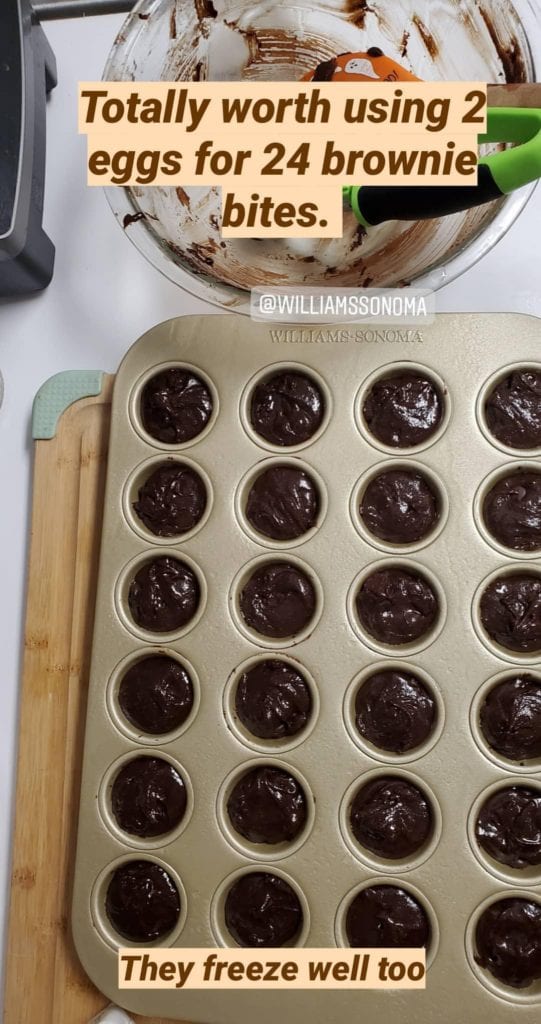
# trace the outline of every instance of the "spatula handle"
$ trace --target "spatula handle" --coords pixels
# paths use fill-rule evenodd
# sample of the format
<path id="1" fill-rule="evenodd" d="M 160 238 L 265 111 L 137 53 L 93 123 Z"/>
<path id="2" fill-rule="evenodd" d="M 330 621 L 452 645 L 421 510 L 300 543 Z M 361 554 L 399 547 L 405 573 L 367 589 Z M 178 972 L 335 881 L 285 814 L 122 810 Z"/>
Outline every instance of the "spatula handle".
<path id="1" fill-rule="evenodd" d="M 361 224 L 368 227 L 392 220 L 410 221 L 436 218 L 467 210 L 487 203 L 538 179 L 541 175 L 541 109 L 525 108 L 489 108 L 487 133 L 480 137 L 479 143 L 498 142 L 513 143 L 517 145 L 479 159 L 478 184 L 474 186 L 356 186 L 349 186 L 343 189 L 344 196 Z"/>

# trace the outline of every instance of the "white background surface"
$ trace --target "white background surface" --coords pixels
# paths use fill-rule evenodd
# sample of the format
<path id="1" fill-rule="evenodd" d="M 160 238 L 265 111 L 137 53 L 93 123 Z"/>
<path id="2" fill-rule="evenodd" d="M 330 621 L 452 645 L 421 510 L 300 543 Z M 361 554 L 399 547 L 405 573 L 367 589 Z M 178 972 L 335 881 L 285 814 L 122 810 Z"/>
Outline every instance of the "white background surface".
<path id="1" fill-rule="evenodd" d="M 31 465 L 30 416 L 34 393 L 47 378 L 60 370 L 81 368 L 114 371 L 127 348 L 149 327 L 174 315 L 213 311 L 165 280 L 144 261 L 117 226 L 102 192 L 85 186 L 85 143 L 76 133 L 76 82 L 100 78 L 109 48 L 123 20 L 116 16 L 50 24 L 45 29 L 58 61 L 59 83 L 49 102 L 47 135 L 48 146 L 45 227 L 58 248 L 54 281 L 43 295 L 22 301 L 0 304 L 0 368 L 5 380 L 4 404 L 0 410 L 0 480 L 4 497 L 1 503 L 2 544 L 0 548 L 0 648 L 2 653 L 0 735 L 0 807 L 4 807 L 4 826 L 0 831 L 0 920 L 3 924 L 2 958 L 5 951 L 5 932 L 9 887 L 9 864 L 16 749 L 19 679 L 22 637 Z M 438 311 L 513 311 L 541 315 L 541 187 L 512 229 L 493 251 L 466 275 L 437 294 Z M 510 338 L 510 361 L 514 357 Z"/>

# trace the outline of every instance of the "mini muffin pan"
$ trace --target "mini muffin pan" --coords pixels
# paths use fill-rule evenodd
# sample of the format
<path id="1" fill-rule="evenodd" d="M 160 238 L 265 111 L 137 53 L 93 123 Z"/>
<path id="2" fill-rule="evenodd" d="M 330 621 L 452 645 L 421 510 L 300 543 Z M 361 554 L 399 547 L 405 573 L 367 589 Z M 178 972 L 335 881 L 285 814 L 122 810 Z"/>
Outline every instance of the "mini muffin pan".
<path id="1" fill-rule="evenodd" d="M 119 370 L 115 386 L 85 745 L 73 910 L 73 931 L 78 954 L 90 978 L 112 1001 L 141 1014 L 217 1024 L 274 1023 L 288 1002 L 290 1015 L 323 1024 L 354 1019 L 430 1023 L 436 1020 L 507 1023 L 514 1012 L 526 1024 L 537 1022 L 541 1011 L 541 979 L 521 989 L 504 983 L 476 961 L 476 928 L 483 910 L 501 899 L 526 899 L 541 905 L 541 861 L 521 870 L 497 862 L 476 841 L 477 813 L 497 790 L 518 785 L 540 793 L 541 757 L 516 761 L 492 748 L 483 730 L 483 707 L 494 685 L 524 674 L 541 683 L 541 650 L 512 651 L 489 637 L 481 620 L 482 595 L 492 579 L 522 574 L 541 580 L 540 551 L 513 551 L 492 538 L 483 517 L 484 498 L 495 482 L 520 468 L 539 469 L 540 449 L 510 449 L 491 435 L 483 408 L 492 387 L 514 369 L 541 369 L 541 323 L 519 315 L 442 315 L 420 331 L 364 330 L 354 327 L 271 329 L 230 316 L 182 317 L 153 328 L 130 349 Z M 285 945 L 315 947 L 347 945 L 347 912 L 357 895 L 374 886 L 399 886 L 424 910 L 430 929 L 426 991 L 297 991 L 286 998 L 282 992 L 142 990 L 118 991 L 116 949 L 127 944 L 172 947 L 237 946 L 227 923 L 227 896 L 240 877 L 257 872 L 268 872 L 291 887 L 301 924 Z M 359 689 L 376 671 L 415 676 L 434 701 L 433 727 L 417 746 L 382 750 L 356 729 L 356 700 Z M 111 795 L 119 771 L 141 756 L 159 758 L 178 773 L 185 786 L 186 811 L 167 834 L 146 837 L 124 831 L 114 814 Z M 394 373 L 419 373 L 433 382 L 443 399 L 442 414 L 432 435 L 406 449 L 374 439 L 362 412 L 371 386 Z M 359 843 L 351 824 L 351 805 L 362 786 L 410 788 L 430 808 L 431 832 L 407 855 L 392 860 Z M 252 735 L 237 715 L 236 693 L 240 678 L 269 658 L 293 667 L 306 680 L 311 709 L 299 732 L 264 738 Z M 385 470 L 411 470 L 424 476 L 437 499 L 438 517 L 426 535 L 412 543 L 391 543 L 371 534 L 359 511 L 367 485 Z M 284 770 L 304 792 L 304 818 L 291 840 L 261 844 L 235 830 L 228 811 L 233 791 L 251 771 Z M 266 468 L 281 465 L 302 468 L 319 490 L 318 513 L 306 534 L 278 542 L 258 532 L 245 513 L 250 488 Z M 325 402 L 315 434 L 284 448 L 258 436 L 250 417 L 253 389 L 280 370 L 308 375 Z M 398 645 L 374 634 L 359 617 L 359 592 L 374 573 L 398 569 L 411 575 L 438 610 L 425 631 Z M 170 367 L 201 378 L 213 400 L 202 431 L 179 445 L 158 441 L 144 428 L 140 405 L 144 387 L 159 372 Z M 196 524 L 178 536 L 156 537 L 133 508 L 141 488 L 160 465 L 177 463 L 199 474 L 208 498 Z M 244 619 L 241 596 L 253 573 L 277 564 L 278 572 L 303 573 L 285 615 L 304 611 L 299 589 L 308 588 L 312 611 L 293 636 L 284 630 L 284 602 L 266 605 L 278 632 L 261 634 Z M 169 929 L 154 942 L 131 941 L 115 930 L 114 907 L 122 880 L 136 900 L 140 861 L 148 861 L 169 902 L 161 908 Z M 192 617 L 164 633 L 135 622 L 131 587 L 139 569 L 165 558 L 152 586 L 193 587 Z M 135 693 L 127 715 L 121 699 L 123 678 L 140 660 L 168 655 L 192 681 L 192 704 L 176 713 L 172 679 L 148 698 Z M 161 734 L 144 730 L 144 717 L 163 713 L 170 726 Z"/>

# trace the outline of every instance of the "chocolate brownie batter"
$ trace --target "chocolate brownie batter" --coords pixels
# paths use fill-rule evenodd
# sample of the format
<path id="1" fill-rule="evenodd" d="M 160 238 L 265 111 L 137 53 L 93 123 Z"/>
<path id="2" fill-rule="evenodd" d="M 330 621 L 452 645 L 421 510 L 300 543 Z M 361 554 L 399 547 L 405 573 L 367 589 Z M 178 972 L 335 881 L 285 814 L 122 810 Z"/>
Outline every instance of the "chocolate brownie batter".
<path id="1" fill-rule="evenodd" d="M 488 635 L 499 644 L 509 650 L 527 653 L 541 651 L 541 577 L 528 573 L 518 572 L 512 575 L 498 577 L 489 584 L 482 595 L 480 603 L 480 616 L 482 624 Z"/>
<path id="2" fill-rule="evenodd" d="M 162 938 L 170 933 L 176 925 L 180 914 L 180 897 L 176 886 L 169 874 L 159 864 L 146 860 L 126 862 L 113 872 L 107 891 L 105 906 L 107 915 L 113 926 L 119 934 L 130 941 L 142 944 Z"/>
<path id="3" fill-rule="evenodd" d="M 176 828 L 184 816 L 187 801 L 186 788 L 182 777 L 172 764 L 158 757 L 140 756 L 125 764 L 114 780 L 111 791 L 111 801 L 112 811 L 119 827 L 127 833 L 144 838 L 149 838 L 166 834 Z"/>
<path id="4" fill-rule="evenodd" d="M 475 829 L 477 841 L 484 851 L 500 863 L 519 869 L 541 865 L 541 790 L 517 785 L 503 788 L 493 793 L 484 803 L 479 812 Z"/>
<path id="5" fill-rule="evenodd" d="M 250 406 L 250 421 L 255 432 L 271 444 L 282 447 L 297 445 L 307 442 L 318 430 L 323 420 L 325 409 L 324 399 L 320 389 L 313 379 L 305 373 L 289 370 L 278 372 L 268 377 L 256 386 L 251 397 Z"/>
<path id="6" fill-rule="evenodd" d="M 357 729 L 362 737 L 379 749 L 395 753 L 402 753 L 417 748 L 430 736 L 436 721 L 436 704 L 434 698 L 415 675 L 398 669 L 389 669 L 375 673 L 366 679 L 357 692 L 355 704 L 355 717 Z"/>
<path id="7" fill-rule="evenodd" d="M 188 673 L 180 663 L 171 657 L 164 655 L 146 657 L 132 665 L 123 677 L 119 687 L 118 696 L 119 706 L 129 722 L 142 732 L 152 735 L 165 734 L 177 729 L 186 721 L 192 709 L 194 697 L 192 683 Z"/>
<path id="8" fill-rule="evenodd" d="M 368 887 L 360 891 L 351 902 L 346 915 L 346 932 L 349 945 L 355 948 L 392 948 L 425 947 L 429 945 L 431 930 L 427 914 L 417 900 L 406 890 L 390 884 L 382 884 Z"/>
<path id="9" fill-rule="evenodd" d="M 200 601 L 200 588 L 196 574 L 185 562 L 170 556 L 161 556 L 145 563 L 137 572 L 130 585 L 128 597 L 129 606 L 135 623 L 142 628 L 152 632 L 169 632 L 185 626 L 196 614 Z"/>
<path id="10" fill-rule="evenodd" d="M 235 697 L 235 710 L 240 721 L 251 734 L 261 739 L 280 739 L 296 735 L 307 725 L 312 709 L 312 700 L 309 688 L 301 673 L 290 663 L 275 659 L 268 659 L 256 663 L 242 675 L 237 685 Z"/>
<path id="11" fill-rule="evenodd" d="M 432 531 L 439 518 L 439 506 L 438 499 L 427 479 L 422 473 L 413 470 L 391 469 L 378 475 L 371 480 L 363 494 L 359 510 L 361 518 L 368 531 L 380 539 L 396 544 L 408 544 L 421 540 Z"/>
<path id="12" fill-rule="evenodd" d="M 147 479 L 139 490 L 138 499 L 133 506 L 135 513 L 151 533 L 160 537 L 171 537 L 183 534 L 193 529 L 199 522 L 204 514 L 207 503 L 207 494 L 205 485 L 199 474 L 189 466 L 171 462 L 159 466 Z"/>
<path id="13" fill-rule="evenodd" d="M 225 922 L 230 933 L 239 945 L 245 947 L 280 947 L 292 941 L 298 933 L 303 923 L 303 915 L 299 899 L 293 889 L 282 877 L 266 872 L 253 872 L 242 876 L 233 884 L 226 898 L 224 912 Z"/>
<path id="14" fill-rule="evenodd" d="M 337 60 L 336 57 L 320 63 L 317 66 L 314 72 L 311 81 L 331 81 L 337 66 Z"/>
<path id="15" fill-rule="evenodd" d="M 316 594 L 313 584 L 305 572 L 294 565 L 285 561 L 268 562 L 256 569 L 245 584 L 240 595 L 240 607 L 242 615 L 247 625 L 262 635 L 275 638 L 294 637 L 308 625 L 314 614 L 316 606 Z"/>
<path id="16" fill-rule="evenodd" d="M 495 385 L 486 399 L 485 412 L 488 428 L 495 438 L 508 447 L 523 450 L 541 447 L 541 372 L 533 369 L 526 369 L 514 371 Z"/>
<path id="17" fill-rule="evenodd" d="M 253 843 L 276 844 L 294 841 L 306 823 L 307 811 L 305 792 L 297 779 L 284 769 L 264 764 L 245 773 L 237 782 L 231 792 L 227 804 L 228 815 L 235 830 L 246 839 Z"/>
<path id="18" fill-rule="evenodd" d="M 213 401 L 208 385 L 193 371 L 177 367 L 172 367 L 161 371 L 149 379 L 142 390 L 140 407 L 142 422 L 145 429 L 152 437 L 161 442 L 169 444 L 181 444 L 191 440 L 203 431 L 212 415 Z"/>
<path id="19" fill-rule="evenodd" d="M 432 813 L 429 801 L 417 786 L 400 776 L 380 776 L 369 781 L 357 790 L 350 807 L 350 820 L 352 832 L 359 844 L 382 858 L 396 860 L 412 856 L 426 843 L 432 832 Z"/>
<path id="20" fill-rule="evenodd" d="M 531 900 L 513 897 L 496 901 L 487 908 L 480 917 L 476 927 L 475 936 L 476 953 L 474 958 L 478 964 L 489 971 L 500 981 L 514 988 L 523 989 L 541 979 L 541 904 Z"/>
<path id="21" fill-rule="evenodd" d="M 312 478 L 303 470 L 290 465 L 274 466 L 263 471 L 254 482 L 248 495 L 246 506 L 246 516 L 253 528 L 266 537 L 274 540 L 285 541 L 297 539 L 315 526 L 318 517 L 320 505 L 320 496 L 316 485 Z"/>
<path id="22" fill-rule="evenodd" d="M 498 542 L 512 549 L 522 551 L 535 551 L 541 548 L 541 474 L 532 470 L 524 469 L 500 479 L 487 494 L 483 503 L 483 517 L 487 529 Z"/>
<path id="23" fill-rule="evenodd" d="M 487 743 L 496 751 L 508 759 L 520 762 L 535 758 L 541 758 L 541 681 L 530 674 L 511 676 L 494 686 L 487 695 L 480 710 L 480 726 Z"/>
<path id="24" fill-rule="evenodd" d="M 419 574 L 400 567 L 392 567 L 375 571 L 364 580 L 357 594 L 355 602 L 360 623 L 369 634 L 381 643 L 396 645 L 411 643 L 428 633 L 436 621 L 439 609 L 438 599 L 428 581 Z"/>
<path id="25" fill-rule="evenodd" d="M 362 412 L 367 426 L 371 434 L 382 443 L 392 448 L 409 448 L 424 443 L 432 437 L 440 426 L 444 410 L 444 398 L 440 389 L 433 380 L 415 371 L 403 370 L 376 380 L 365 398 Z"/>

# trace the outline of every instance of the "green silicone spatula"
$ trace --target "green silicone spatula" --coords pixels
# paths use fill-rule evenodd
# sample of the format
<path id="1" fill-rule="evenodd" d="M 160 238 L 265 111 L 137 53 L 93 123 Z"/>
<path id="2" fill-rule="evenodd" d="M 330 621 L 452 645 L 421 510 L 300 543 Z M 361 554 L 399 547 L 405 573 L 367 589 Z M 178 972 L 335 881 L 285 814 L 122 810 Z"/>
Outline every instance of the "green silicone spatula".
<path id="1" fill-rule="evenodd" d="M 392 220 L 423 220 L 440 217 L 474 208 L 499 198 L 541 177 L 541 109 L 494 107 L 488 109 L 487 132 L 479 137 L 479 143 L 514 143 L 512 147 L 479 159 L 478 185 L 472 186 L 347 186 L 343 188 L 344 199 L 350 206 L 359 222 L 366 227 L 373 226 Z"/>

